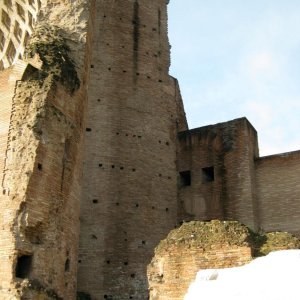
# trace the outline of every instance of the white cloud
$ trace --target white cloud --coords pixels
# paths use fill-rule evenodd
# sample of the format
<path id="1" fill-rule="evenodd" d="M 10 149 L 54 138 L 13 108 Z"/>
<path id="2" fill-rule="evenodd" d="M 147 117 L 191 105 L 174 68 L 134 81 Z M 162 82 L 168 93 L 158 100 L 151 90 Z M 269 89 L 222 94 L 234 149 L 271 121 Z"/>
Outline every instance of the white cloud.
<path id="1" fill-rule="evenodd" d="M 248 60 L 247 64 L 248 70 L 252 79 L 256 79 L 258 77 L 256 76 L 261 76 L 261 75 L 269 77 L 271 76 L 273 77 L 277 75 L 278 73 L 278 65 L 276 64 L 272 55 L 270 52 L 259 52 L 249 57 Z"/>

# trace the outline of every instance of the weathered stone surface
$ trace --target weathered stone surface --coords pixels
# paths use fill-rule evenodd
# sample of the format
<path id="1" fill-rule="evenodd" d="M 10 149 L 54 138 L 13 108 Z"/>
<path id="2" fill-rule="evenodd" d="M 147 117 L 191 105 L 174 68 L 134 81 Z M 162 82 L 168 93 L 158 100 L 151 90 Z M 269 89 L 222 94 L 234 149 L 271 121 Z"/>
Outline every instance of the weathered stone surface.
<path id="1" fill-rule="evenodd" d="M 181 121 L 181 128 L 187 129 L 177 82 L 168 75 L 170 60 L 169 45 L 167 37 L 167 8 L 164 0 L 154 1 L 142 0 L 140 1 L 99 1 L 96 5 L 97 17 L 94 28 L 94 51 L 91 61 L 90 69 L 89 100 L 86 126 L 83 180 L 83 193 L 81 211 L 81 233 L 79 256 L 78 290 L 90 294 L 93 299 L 147 299 L 147 285 L 146 268 L 153 255 L 154 248 L 177 223 L 177 200 L 176 142 L 177 124 Z"/>
<path id="2" fill-rule="evenodd" d="M 187 292 L 189 286 L 195 279 L 197 272 L 204 269 L 225 268 L 240 266 L 245 264 L 252 260 L 255 255 L 265 255 L 274 250 L 297 249 L 300 247 L 300 240 L 287 233 L 271 233 L 264 235 L 256 234 L 240 223 L 231 221 L 215 221 L 208 222 L 200 222 L 194 221 L 183 224 L 180 228 L 172 230 L 166 239 L 160 242 L 155 251 L 155 255 L 148 267 L 147 274 L 148 274 L 150 297 L 151 300 L 182 300 Z"/>
<path id="3" fill-rule="evenodd" d="M 34 37 L 28 51 L 32 57 L 35 51 L 40 58 L 34 57 L 34 64 L 44 70 L 38 70 L 27 64 L 19 61 L 11 68 L 6 70 L 8 79 L 15 77 L 14 86 L 3 86 L 3 90 L 7 96 L 3 99 L 6 111 L 10 111 L 10 118 L 5 117 L 3 124 L 8 128 L 6 148 L 4 142 L 1 154 L 4 158 L 2 186 L 1 205 L 3 213 L 0 218 L 0 254 L 1 268 L 0 273 L 1 299 L 74 299 L 76 295 L 77 264 L 79 232 L 79 213 L 81 189 L 83 125 L 85 116 L 86 98 L 86 83 L 88 72 L 89 59 L 85 57 L 85 52 L 91 39 L 87 34 L 88 19 L 84 19 L 84 15 L 89 18 L 87 2 L 78 3 L 72 9 L 73 13 L 81 17 L 82 26 L 76 30 L 76 36 L 81 33 L 81 40 L 76 42 L 76 48 L 71 42 L 74 37 L 65 25 L 74 21 L 60 19 L 61 23 L 57 21 L 51 12 L 47 14 L 47 29 L 50 29 L 53 40 L 47 39 L 49 43 L 42 51 L 40 45 L 45 45 L 45 40 L 40 39 L 40 43 Z M 48 3 L 44 2 L 41 11 L 52 9 L 56 10 L 54 1 Z M 76 60 L 76 71 L 72 62 L 75 51 L 81 58 Z M 40 24 L 44 24 L 43 15 L 39 15 Z M 63 32 L 63 36 L 56 34 Z M 81 84 L 79 89 L 79 79 Z"/>
<path id="4" fill-rule="evenodd" d="M 299 197 L 300 157 L 298 152 L 259 159 L 256 131 L 245 118 L 192 130 L 188 130 L 178 82 L 168 74 L 170 62 L 170 48 L 167 35 L 167 0 L 90 1 L 86 0 L 6 0 L 1 3 L 0 46 L 0 86 L 1 97 L 0 114 L 0 167 L 2 192 L 0 198 L 0 299 L 75 299 L 78 284 L 78 299 L 147 299 L 146 267 L 152 258 L 155 246 L 177 225 L 184 220 L 236 219 L 257 230 L 288 230 L 300 236 L 300 212 Z M 226 249 L 235 262 L 248 253 L 247 248 Z M 293 243 L 290 238 L 284 237 L 275 243 L 279 248 Z M 268 242 L 263 250 L 257 246 L 256 251 L 267 252 L 273 242 L 273 237 L 267 237 Z M 211 244 L 207 241 L 201 247 L 205 249 Z M 27 44 L 27 56 L 23 55 Z"/>

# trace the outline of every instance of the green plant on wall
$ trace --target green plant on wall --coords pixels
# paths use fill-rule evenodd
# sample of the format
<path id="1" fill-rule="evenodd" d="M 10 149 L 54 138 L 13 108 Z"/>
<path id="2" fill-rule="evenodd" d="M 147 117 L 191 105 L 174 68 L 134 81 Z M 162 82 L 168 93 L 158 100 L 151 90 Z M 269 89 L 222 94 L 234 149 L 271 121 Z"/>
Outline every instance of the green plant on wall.
<path id="1" fill-rule="evenodd" d="M 72 93 L 78 89 L 80 85 L 80 81 L 77 75 L 75 64 L 69 55 L 70 49 L 61 33 L 60 27 L 44 24 L 37 27 L 36 28 L 25 51 L 25 57 L 32 58 L 37 54 L 43 63 L 42 70 L 54 77 L 54 79 L 62 83 L 69 92 Z"/>

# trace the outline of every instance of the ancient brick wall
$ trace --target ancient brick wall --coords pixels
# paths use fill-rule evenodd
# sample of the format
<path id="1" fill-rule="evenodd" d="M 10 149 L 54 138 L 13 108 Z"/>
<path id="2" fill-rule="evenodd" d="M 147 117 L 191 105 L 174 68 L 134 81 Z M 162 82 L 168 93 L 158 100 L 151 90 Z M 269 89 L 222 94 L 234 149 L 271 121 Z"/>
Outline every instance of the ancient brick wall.
<path id="1" fill-rule="evenodd" d="M 11 115 L 12 105 L 12 100 L 15 90 L 16 81 L 21 79 L 23 75 L 24 71 L 28 64 L 20 61 L 12 67 L 0 73 L 0 92 L 1 96 L 0 115 L 1 116 L 0 121 L 0 167 L 1 180 L 2 182 L 3 169 L 5 160 L 8 138 L 8 133 Z"/>
<path id="2" fill-rule="evenodd" d="M 31 49 L 43 49 L 38 65 L 42 66 L 42 71 L 32 68 L 23 72 L 21 80 L 16 84 L 17 77 L 12 80 L 11 88 L 16 87 L 13 95 L 9 94 L 4 100 L 11 105 L 11 113 L 9 106 L 1 111 L 1 119 L 8 128 L 7 116 L 10 114 L 8 135 L 4 130 L 2 145 L 7 144 L 7 148 L 1 146 L 1 156 L 5 160 L 4 177 L 2 182 L 1 207 L 3 213 L 0 218 L 1 230 L 0 234 L 1 248 L 0 258 L 1 264 L 0 280 L 1 284 L 1 299 L 20 299 L 75 299 L 77 280 L 77 265 L 79 230 L 79 215 L 82 168 L 82 142 L 86 102 L 86 82 L 88 78 L 90 42 L 92 38 L 87 32 L 88 25 L 92 28 L 94 20 L 89 20 L 89 3 L 92 7 L 93 2 L 77 0 L 75 6 L 67 1 L 43 1 L 38 22 L 35 27 L 44 30 L 40 41 L 35 37 L 34 43 L 39 46 Z M 72 57 L 76 64 L 76 70 L 69 69 L 68 78 L 78 76 L 78 84 L 71 86 L 67 85 L 68 80 L 64 79 L 56 66 L 55 81 L 48 64 L 48 74 L 44 72 L 45 54 L 49 62 L 57 44 L 51 44 L 52 39 L 47 39 L 46 34 L 54 28 L 67 41 L 71 58 L 64 56 L 63 61 L 71 62 Z M 23 62 L 17 62 L 10 70 L 14 70 Z M 68 49 L 63 44 L 61 49 Z M 63 52 L 58 52 L 56 59 Z M 46 22 L 46 30 L 42 29 Z M 5 70 L 3 75 L 10 71 Z"/>
<path id="3" fill-rule="evenodd" d="M 200 220 L 221 219 L 238 220 L 255 229 L 257 223 L 255 219 L 257 207 L 254 182 L 255 177 L 254 168 L 254 158 L 258 156 L 258 152 L 256 132 L 248 121 L 244 118 L 228 122 L 210 126 L 203 127 L 179 133 L 179 160 L 178 164 L 179 174 L 179 196 L 183 209 L 180 218 L 186 220 L 195 218 Z"/>
<path id="4" fill-rule="evenodd" d="M 205 222 L 193 221 L 185 223 L 180 227 L 171 231 L 167 237 L 159 243 L 155 250 L 155 255 L 147 269 L 147 273 L 149 282 L 150 300 L 182 300 L 186 294 L 190 285 L 195 279 L 198 271 L 208 269 L 214 269 L 235 267 L 243 265 L 249 262 L 256 257 L 266 255 L 273 251 L 288 249 L 299 249 L 300 245 L 300 240 L 288 233 L 278 232 L 274 233 L 262 234 L 255 233 L 251 231 L 245 226 L 235 221 L 219 221 L 215 220 L 210 222 Z"/>
<path id="5" fill-rule="evenodd" d="M 245 232 L 234 231 L 236 236 L 235 238 L 230 238 L 230 230 L 227 229 L 232 226 L 229 222 L 224 228 L 220 222 L 214 222 L 206 224 L 194 222 L 186 223 L 180 228 L 172 231 L 166 239 L 162 241 L 155 250 L 155 254 L 148 268 L 148 275 L 151 300 L 182 300 L 187 292 L 190 285 L 195 279 L 198 271 L 200 270 L 216 268 L 226 268 L 244 265 L 252 260 L 251 247 L 247 245 Z M 245 243 L 233 240 L 237 237 L 241 239 Z M 206 228 L 201 229 L 202 225 Z M 216 231 L 214 227 L 218 228 Z"/>
<path id="6" fill-rule="evenodd" d="M 79 135 L 78 126 L 74 117 L 74 108 L 64 109 L 70 97 L 64 92 L 62 86 L 57 88 L 47 81 L 42 84 L 38 81 L 19 81 L 13 103 L 13 113 L 11 119 L 7 154 L 3 184 L 4 195 L 1 196 L 3 215 L 0 223 L 4 225 L 0 240 L 5 242 L 5 252 L 1 257 L 6 268 L 1 269 L 1 282 L 3 290 L 20 288 L 20 294 L 26 299 L 32 299 L 32 288 L 38 288 L 45 292 L 65 298 L 73 298 L 76 285 L 76 266 L 75 262 L 77 257 L 78 221 L 79 208 L 78 189 L 74 180 L 76 170 Z M 30 283 L 25 284 L 28 278 Z"/>
<path id="7" fill-rule="evenodd" d="M 300 165 L 299 152 L 294 152 L 258 158 L 257 136 L 256 131 L 246 119 L 242 118 L 224 123 L 194 129 L 179 133 L 179 160 L 178 164 L 179 174 L 179 220 L 207 220 L 214 219 L 237 220 L 256 230 L 260 229 L 268 231 L 289 231 L 299 236 L 299 185 L 298 181 Z"/>
<path id="8" fill-rule="evenodd" d="M 78 277 L 78 291 L 95 299 L 147 299 L 146 267 L 153 255 L 154 248 L 180 220 L 237 219 L 254 229 L 287 230 L 299 235 L 299 183 L 299 152 L 258 159 L 257 132 L 245 118 L 188 131 L 183 105 L 177 81 L 168 74 L 170 55 L 167 33 L 167 0 L 87 1 L 51 0 L 5 0 L 0 8 L 0 69 L 7 68 L 0 75 L 0 170 L 1 174 L 0 257 L 0 299 L 21 298 L 28 299 L 74 299 L 76 290 L 77 262 L 79 266 Z M 176 254 L 165 253 L 163 260 L 187 279 L 184 284 L 191 279 L 180 266 L 174 267 L 179 259 L 205 267 L 205 261 L 194 259 L 197 251 L 191 253 L 171 249 Z M 229 248 L 222 244 L 219 250 L 236 263 L 248 255 L 244 248 Z M 216 266 L 224 266 L 220 251 L 205 252 L 212 261 L 217 256 Z M 55 32 L 60 37 L 53 41 L 51 32 Z M 59 45 L 64 53 L 54 51 Z M 174 287 L 178 284 L 176 280 L 169 284 Z M 21 55 L 27 62 L 18 60 Z M 61 61 L 55 66 L 56 58 Z"/>
<path id="9" fill-rule="evenodd" d="M 167 21 L 166 0 L 140 1 L 98 1 L 96 7 L 95 38 L 94 51 L 90 66 L 91 76 L 89 84 L 89 105 L 86 126 L 83 192 L 81 215 L 81 229 L 78 285 L 79 291 L 91 295 L 92 299 L 147 299 L 146 267 L 152 257 L 155 245 L 176 225 L 177 219 L 176 129 L 178 121 L 177 110 L 181 103 L 177 82 L 167 75 L 170 61 L 167 34 Z"/>
<path id="10" fill-rule="evenodd" d="M 300 176 L 300 151 L 293 152 L 263 157 L 256 160 L 256 177 L 257 195 L 259 202 L 259 212 L 260 226 L 263 230 L 270 231 L 287 231 L 293 233 L 299 237 L 300 235 L 300 184 L 299 180 Z"/>
<path id="11" fill-rule="evenodd" d="M 150 300 L 182 300 L 186 294 L 190 285 L 195 279 L 198 271 L 201 270 L 215 268 L 226 268 L 240 266 L 248 263 L 251 259 L 251 249 L 248 247 L 242 247 L 223 245 L 216 245 L 213 250 L 207 251 L 200 248 L 196 249 L 182 248 L 175 246 L 171 247 L 163 253 L 157 254 L 149 270 L 150 292 Z"/>

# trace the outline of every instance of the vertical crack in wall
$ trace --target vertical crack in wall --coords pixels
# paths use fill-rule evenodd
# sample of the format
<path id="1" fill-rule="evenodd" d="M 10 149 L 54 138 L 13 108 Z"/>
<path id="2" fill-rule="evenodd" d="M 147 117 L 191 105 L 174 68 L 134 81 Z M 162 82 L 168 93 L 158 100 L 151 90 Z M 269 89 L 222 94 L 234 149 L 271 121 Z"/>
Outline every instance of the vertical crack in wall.
<path id="1" fill-rule="evenodd" d="M 133 63 L 134 73 L 133 71 L 134 76 L 134 80 L 136 83 L 137 77 L 138 65 L 138 61 L 139 57 L 138 56 L 139 48 L 140 28 L 139 6 L 138 0 L 135 0 L 134 4 L 133 19 Z"/>

